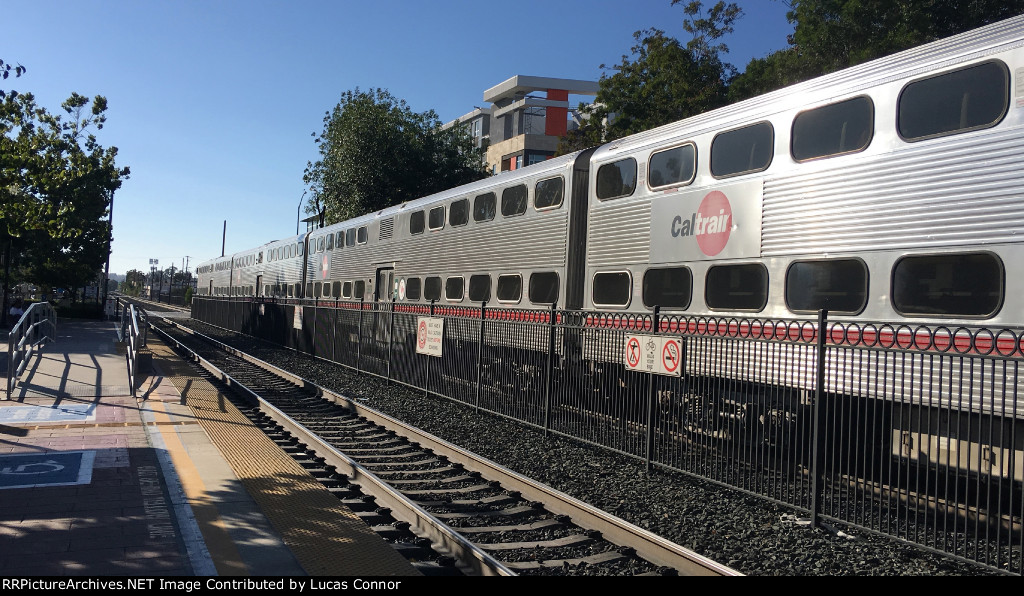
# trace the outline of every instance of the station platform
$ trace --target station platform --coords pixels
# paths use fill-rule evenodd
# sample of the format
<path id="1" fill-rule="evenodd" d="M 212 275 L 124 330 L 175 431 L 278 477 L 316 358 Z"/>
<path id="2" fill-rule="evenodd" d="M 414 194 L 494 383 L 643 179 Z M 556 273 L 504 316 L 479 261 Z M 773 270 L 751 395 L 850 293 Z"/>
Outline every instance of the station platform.
<path id="1" fill-rule="evenodd" d="M 148 347 L 152 354 L 152 373 L 142 379 L 135 398 L 130 395 L 125 357 L 112 322 L 59 320 L 56 339 L 34 355 L 9 401 L 0 389 L 0 576 L 415 576 L 418 571 L 245 418 L 228 400 L 150 333 Z"/>

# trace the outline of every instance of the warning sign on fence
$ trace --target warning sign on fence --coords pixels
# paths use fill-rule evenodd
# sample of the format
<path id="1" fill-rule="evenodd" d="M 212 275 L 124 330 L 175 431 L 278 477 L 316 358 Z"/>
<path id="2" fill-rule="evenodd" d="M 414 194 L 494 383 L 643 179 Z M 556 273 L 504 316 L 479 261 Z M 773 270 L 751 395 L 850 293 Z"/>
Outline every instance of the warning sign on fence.
<path id="1" fill-rule="evenodd" d="M 293 328 L 297 330 L 302 330 L 302 319 L 303 315 L 302 312 L 303 306 L 296 306 L 294 311 L 293 320 Z"/>
<path id="2" fill-rule="evenodd" d="M 682 366 L 682 341 L 678 338 L 649 335 L 631 335 L 626 338 L 625 350 L 623 356 L 623 362 L 627 369 L 649 372 L 662 375 L 681 376 Z"/>
<path id="3" fill-rule="evenodd" d="M 418 317 L 417 322 L 417 337 L 416 352 L 422 354 L 439 357 L 442 356 L 444 321 L 442 318 L 423 317 Z"/>

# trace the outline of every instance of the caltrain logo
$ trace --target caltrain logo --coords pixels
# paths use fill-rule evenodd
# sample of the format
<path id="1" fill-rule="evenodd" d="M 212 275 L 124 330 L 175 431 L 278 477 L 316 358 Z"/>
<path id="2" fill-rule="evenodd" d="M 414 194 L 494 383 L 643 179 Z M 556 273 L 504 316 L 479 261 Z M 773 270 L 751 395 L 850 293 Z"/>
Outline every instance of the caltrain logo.
<path id="1" fill-rule="evenodd" d="M 321 273 L 322 279 L 326 279 L 328 275 L 329 271 L 329 259 L 327 255 L 323 255 L 321 262 Z"/>
<path id="2" fill-rule="evenodd" d="M 682 238 L 694 237 L 701 251 L 708 256 L 715 256 L 723 250 L 728 242 L 732 227 L 732 211 L 730 203 L 725 194 L 720 191 L 712 191 L 703 198 L 697 211 L 691 214 L 689 219 L 685 219 L 680 215 L 675 216 L 671 223 L 671 233 L 673 237 Z"/>

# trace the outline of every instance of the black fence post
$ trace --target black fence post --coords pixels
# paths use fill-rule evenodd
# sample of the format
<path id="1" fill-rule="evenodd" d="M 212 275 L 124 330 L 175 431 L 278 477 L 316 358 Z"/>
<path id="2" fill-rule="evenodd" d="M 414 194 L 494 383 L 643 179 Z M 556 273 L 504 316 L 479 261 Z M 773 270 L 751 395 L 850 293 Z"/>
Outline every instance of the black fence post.
<path id="1" fill-rule="evenodd" d="M 364 296 L 360 297 L 360 304 L 357 337 L 357 355 L 356 370 L 361 370 L 361 349 L 362 339 L 363 317 L 363 310 L 365 299 L 365 293 Z"/>
<path id="2" fill-rule="evenodd" d="M 424 380 L 424 397 L 429 396 L 429 382 L 431 366 L 431 362 L 436 357 L 427 355 L 427 362 Z M 436 299 L 432 299 L 430 302 L 429 312 L 429 316 L 433 317 L 435 313 L 435 309 Z M 442 347 L 443 345 L 443 333 L 442 335 Z"/>
<path id="3" fill-rule="evenodd" d="M 553 382 L 553 367 L 555 355 L 556 329 L 556 323 L 557 317 L 556 306 L 553 302 L 550 310 L 548 356 L 546 367 L 545 389 L 544 402 L 544 414 L 543 427 L 545 436 L 547 436 L 550 430 L 551 397 Z"/>
<path id="4" fill-rule="evenodd" d="M 816 348 L 817 352 L 815 401 L 813 407 L 812 445 L 813 449 L 811 467 L 811 526 L 815 528 L 819 526 L 819 520 L 821 504 L 819 500 L 820 494 L 823 487 L 823 473 L 821 466 L 824 459 L 822 452 L 824 439 L 821 427 L 821 420 L 825 412 L 822 404 L 825 392 L 825 344 L 827 317 L 828 310 L 823 309 L 818 312 Z"/>
<path id="5" fill-rule="evenodd" d="M 482 390 L 482 375 L 485 333 L 485 318 L 486 301 L 481 303 L 480 324 L 478 340 L 476 382 L 475 401 L 475 411 L 479 412 L 481 394 Z"/>
<path id="6" fill-rule="evenodd" d="M 646 427 L 645 470 L 648 474 L 651 470 L 654 441 L 654 415 L 656 399 L 656 376 L 654 372 L 649 372 L 648 377 L 649 381 L 648 386 Z M 652 330 L 655 335 L 659 332 L 659 318 L 660 306 L 654 305 Z"/>
<path id="7" fill-rule="evenodd" d="M 397 296 L 393 295 L 390 305 L 390 314 L 388 340 L 387 363 L 387 384 L 390 385 L 393 351 L 393 342 L 395 310 Z"/>

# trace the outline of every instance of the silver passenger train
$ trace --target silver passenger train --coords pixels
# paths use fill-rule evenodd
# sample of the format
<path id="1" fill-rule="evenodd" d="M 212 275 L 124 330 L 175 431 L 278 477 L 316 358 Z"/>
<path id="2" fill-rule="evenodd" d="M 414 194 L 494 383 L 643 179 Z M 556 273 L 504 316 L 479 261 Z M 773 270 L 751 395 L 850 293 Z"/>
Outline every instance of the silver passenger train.
<path id="1" fill-rule="evenodd" d="M 1017 17 L 571 155 L 559 157 L 199 265 L 199 295 L 292 298 L 453 305 L 594 310 L 724 317 L 805 318 L 823 307 L 842 319 L 951 326 L 1020 327 L 1024 321 L 1024 279 L 1019 268 L 1024 252 L 1024 17 Z"/>

